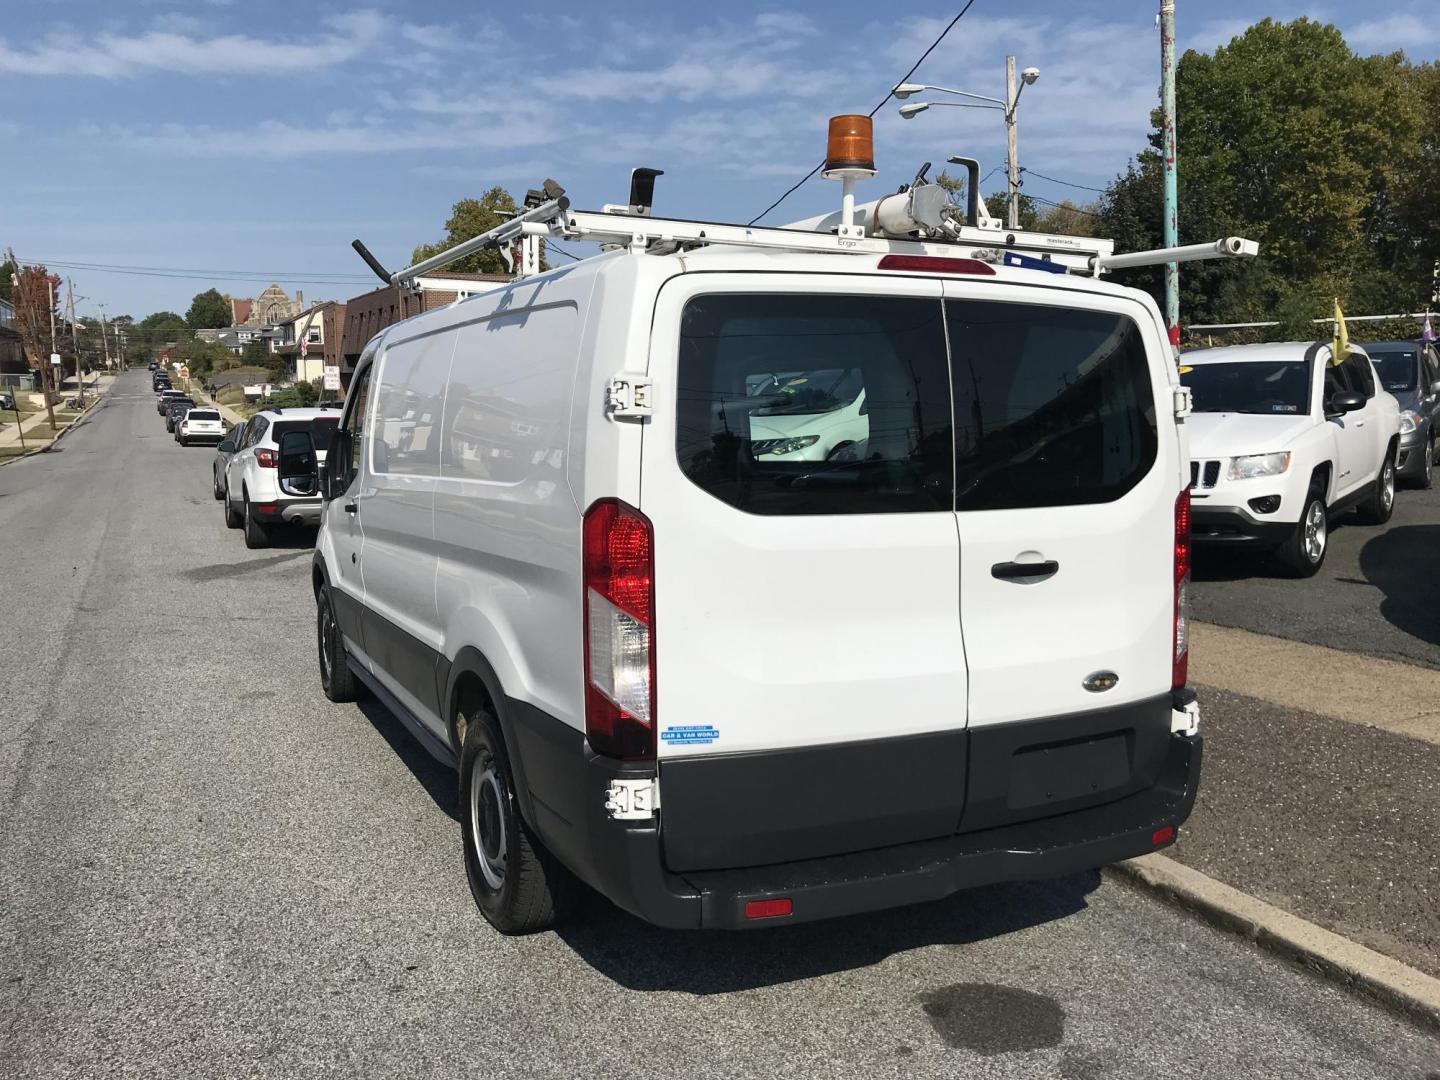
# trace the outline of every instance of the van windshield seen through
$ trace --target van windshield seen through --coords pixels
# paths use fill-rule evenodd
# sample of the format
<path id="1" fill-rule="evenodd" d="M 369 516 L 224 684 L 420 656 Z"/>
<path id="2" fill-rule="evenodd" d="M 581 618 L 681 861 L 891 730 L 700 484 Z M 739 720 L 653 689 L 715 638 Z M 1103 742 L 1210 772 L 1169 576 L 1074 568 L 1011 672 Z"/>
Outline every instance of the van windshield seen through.
<path id="1" fill-rule="evenodd" d="M 1392 393 L 1399 393 L 1413 390 L 1416 386 L 1417 354 L 1415 350 L 1367 350 L 1372 362 L 1378 373 L 1380 381 L 1386 391 Z"/>
<path id="2" fill-rule="evenodd" d="M 1181 357 L 1181 382 L 1192 390 L 1192 407 L 1195 412 L 1267 414 L 1307 414 L 1310 406 L 1312 360 L 1222 362 L 1187 365 Z"/>
<path id="3" fill-rule="evenodd" d="M 339 416 L 332 417 L 318 417 L 312 420 L 290 421 L 279 421 L 274 424 L 269 435 L 278 446 L 287 432 L 296 431 L 307 431 L 311 433 L 315 448 L 319 452 L 327 452 L 334 432 L 338 428 Z"/>

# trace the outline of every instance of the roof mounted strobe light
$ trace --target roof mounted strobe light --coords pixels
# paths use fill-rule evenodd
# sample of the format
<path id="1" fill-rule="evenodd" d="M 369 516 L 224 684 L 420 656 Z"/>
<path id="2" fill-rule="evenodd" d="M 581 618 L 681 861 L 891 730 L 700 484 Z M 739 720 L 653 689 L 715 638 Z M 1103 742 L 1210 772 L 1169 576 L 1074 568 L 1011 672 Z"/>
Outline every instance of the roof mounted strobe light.
<path id="1" fill-rule="evenodd" d="M 857 180 L 872 178 L 876 172 L 873 147 L 873 120 L 864 114 L 845 114 L 830 118 L 825 166 L 822 175 L 827 179 L 839 179 L 843 184 L 841 219 L 836 234 L 842 240 L 864 238 L 864 227 L 855 225 L 854 185 Z"/>

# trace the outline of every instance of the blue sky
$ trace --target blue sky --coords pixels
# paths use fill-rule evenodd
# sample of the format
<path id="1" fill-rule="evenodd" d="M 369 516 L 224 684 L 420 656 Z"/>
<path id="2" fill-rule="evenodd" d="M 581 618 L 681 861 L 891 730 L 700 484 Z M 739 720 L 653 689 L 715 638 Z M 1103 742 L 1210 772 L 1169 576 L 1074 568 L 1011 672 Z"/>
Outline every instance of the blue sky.
<path id="1" fill-rule="evenodd" d="M 399 6 L 236 0 L 6 0 L 0 37 L 0 243 L 73 275 L 81 294 L 138 317 L 161 307 L 184 311 L 194 293 L 212 284 L 236 295 L 253 295 L 264 284 L 215 274 L 200 280 L 66 269 L 59 262 L 256 272 L 316 299 L 346 299 L 373 283 L 348 245 L 358 235 L 392 268 L 404 264 L 415 243 L 438 238 L 452 202 L 499 183 L 518 193 L 551 175 L 585 208 L 623 199 L 630 166 L 663 167 L 655 211 L 718 220 L 749 220 L 820 159 L 829 114 L 870 110 L 962 5 L 859 3 L 547 3 L 548 12 L 454 0 Z M 917 80 L 1000 96 L 1007 52 L 1043 71 L 1021 105 L 1021 164 L 1052 177 L 1101 188 L 1143 145 L 1159 79 L 1155 0 L 979 0 L 916 75 Z M 1440 25 L 1429 2 L 1386 0 L 1313 6 L 1233 0 L 1179 1 L 1181 48 L 1214 48 L 1263 15 L 1286 19 L 1306 14 L 1338 24 L 1361 52 L 1405 51 L 1416 61 L 1440 57 Z M 921 161 L 961 152 L 995 166 L 1004 160 L 1004 129 L 998 112 L 939 108 L 904 122 L 890 103 L 877 118 L 878 177 L 860 190 L 868 198 L 908 181 Z M 766 221 L 777 224 L 832 208 L 839 188 L 816 178 Z M 1053 200 L 1089 193 L 1030 176 L 1026 191 Z"/>

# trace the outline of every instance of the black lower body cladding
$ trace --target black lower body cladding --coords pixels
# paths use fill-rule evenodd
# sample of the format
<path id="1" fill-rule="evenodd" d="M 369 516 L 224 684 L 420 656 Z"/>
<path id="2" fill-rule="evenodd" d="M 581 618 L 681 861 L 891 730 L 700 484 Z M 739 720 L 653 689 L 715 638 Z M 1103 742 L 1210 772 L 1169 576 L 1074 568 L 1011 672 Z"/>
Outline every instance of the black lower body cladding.
<path id="1" fill-rule="evenodd" d="M 740 928 L 831 917 L 940 898 L 962 889 L 1000 881 L 1042 878 L 1076 872 L 1155 850 L 1188 817 L 1198 786 L 1202 739 L 1170 733 L 1172 700 L 1167 696 L 1114 709 L 967 731 L 799 750 L 662 761 L 660 821 L 621 822 L 605 816 L 605 791 L 613 778 L 653 775 L 655 769 L 590 754 L 582 734 L 523 704 L 507 701 L 533 824 L 552 851 L 587 883 L 630 912 L 662 926 Z M 764 899 L 789 899 L 793 914 L 779 919 L 750 920 L 745 905 Z"/>

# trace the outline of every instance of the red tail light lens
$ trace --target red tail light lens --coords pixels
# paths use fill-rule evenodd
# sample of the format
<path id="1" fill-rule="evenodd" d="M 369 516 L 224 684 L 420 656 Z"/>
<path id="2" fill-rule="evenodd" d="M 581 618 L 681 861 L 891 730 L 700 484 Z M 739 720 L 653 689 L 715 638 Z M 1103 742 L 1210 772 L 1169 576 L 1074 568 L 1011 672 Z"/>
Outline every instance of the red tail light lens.
<path id="1" fill-rule="evenodd" d="M 263 468 L 278 468 L 279 455 L 277 451 L 266 448 L 257 448 L 255 455 L 256 461 L 259 466 Z"/>
<path id="2" fill-rule="evenodd" d="M 583 547 L 586 705 L 586 735 L 594 752 L 625 759 L 649 759 L 655 756 L 654 722 L 655 652 L 653 578 L 653 526 L 643 514 L 617 499 L 604 499 L 593 504 L 583 518 Z"/>
<path id="3" fill-rule="evenodd" d="M 887 270 L 945 274 L 960 274 L 986 276 L 996 276 L 996 269 L 989 264 L 975 259 L 931 256 L 888 255 L 881 258 L 877 269 Z"/>
<path id="4" fill-rule="evenodd" d="M 1172 843 L 1176 837 L 1176 830 L 1174 826 L 1166 826 L 1156 830 L 1152 833 L 1151 842 L 1153 847 L 1160 847 Z"/>
<path id="5" fill-rule="evenodd" d="M 1191 573 L 1191 492 L 1187 489 L 1180 493 L 1175 503 L 1174 522 L 1174 600 L 1172 674 L 1172 690 L 1178 691 L 1186 686 L 1188 679 L 1188 630 L 1189 614 L 1188 595 Z"/>
<path id="6" fill-rule="evenodd" d="M 793 901 L 789 897 L 776 899 L 753 901 L 748 901 L 745 906 L 745 915 L 747 919 L 763 919 L 790 916 L 793 912 Z"/>

